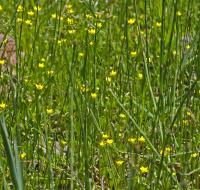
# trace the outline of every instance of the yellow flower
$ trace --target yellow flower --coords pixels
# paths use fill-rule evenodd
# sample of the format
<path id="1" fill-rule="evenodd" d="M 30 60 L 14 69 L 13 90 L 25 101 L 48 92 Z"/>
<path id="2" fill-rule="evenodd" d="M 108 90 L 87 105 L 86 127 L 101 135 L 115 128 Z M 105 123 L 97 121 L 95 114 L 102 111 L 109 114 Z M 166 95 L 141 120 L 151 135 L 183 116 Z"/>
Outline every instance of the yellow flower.
<path id="1" fill-rule="evenodd" d="M 61 142 L 61 146 L 62 144 L 63 146 L 67 144 L 67 142 L 63 140 L 59 141 Z"/>
<path id="2" fill-rule="evenodd" d="M 74 12 L 75 11 L 71 8 L 68 8 L 67 11 L 68 14 L 73 14 Z"/>
<path id="3" fill-rule="evenodd" d="M 45 87 L 41 84 L 37 84 L 35 85 L 38 90 L 41 90 Z"/>
<path id="4" fill-rule="evenodd" d="M 196 158 L 198 155 L 198 153 L 195 153 L 191 154 L 192 159 L 193 158 Z"/>
<path id="5" fill-rule="evenodd" d="M 0 65 L 1 65 L 5 64 L 5 60 L 4 59 L 0 59 Z"/>
<path id="6" fill-rule="evenodd" d="M 2 12 L 3 8 L 0 4 L 0 12 L 1 10 Z"/>
<path id="7" fill-rule="evenodd" d="M 112 79 L 110 78 L 112 77 L 106 77 L 106 81 L 110 83 Z"/>
<path id="8" fill-rule="evenodd" d="M 5 109 L 7 106 L 6 104 L 2 102 L 1 104 L 0 102 L 0 111 Z"/>
<path id="9" fill-rule="evenodd" d="M 72 25 L 74 22 L 73 18 L 67 18 L 67 23 L 70 25 Z"/>
<path id="10" fill-rule="evenodd" d="M 62 41 L 60 40 L 57 41 L 57 42 L 59 46 L 61 45 Z"/>
<path id="11" fill-rule="evenodd" d="M 88 28 L 88 33 L 91 35 L 95 35 L 96 31 L 94 28 L 90 28 L 89 30 Z"/>
<path id="12" fill-rule="evenodd" d="M 138 142 L 143 143 L 145 142 L 145 138 L 142 136 L 138 138 Z"/>
<path id="13" fill-rule="evenodd" d="M 182 121 L 183 125 L 188 125 L 189 123 L 189 121 L 185 119 Z"/>
<path id="14" fill-rule="evenodd" d="M 190 45 L 188 45 L 190 44 L 186 45 L 186 49 L 190 49 Z"/>
<path id="15" fill-rule="evenodd" d="M 62 22 L 63 20 L 63 16 L 61 16 L 57 18 L 60 19 Z"/>
<path id="16" fill-rule="evenodd" d="M 44 68 L 45 67 L 44 63 L 39 63 L 38 66 L 40 68 Z"/>
<path id="17" fill-rule="evenodd" d="M 110 76 L 112 77 L 116 76 L 117 72 L 113 70 L 110 72 Z"/>
<path id="18" fill-rule="evenodd" d="M 150 172 L 149 171 L 148 167 L 141 166 L 140 168 L 140 172 L 143 174 Z"/>
<path id="19" fill-rule="evenodd" d="M 23 6 L 21 5 L 20 4 L 17 8 L 17 12 L 22 12 L 23 10 Z"/>
<path id="20" fill-rule="evenodd" d="M 55 13 L 51 15 L 52 19 L 56 19 L 56 13 Z"/>
<path id="21" fill-rule="evenodd" d="M 78 56 L 81 57 L 85 56 L 84 55 L 84 53 L 80 52 L 79 52 Z"/>
<path id="22" fill-rule="evenodd" d="M 102 147 L 104 147 L 106 145 L 104 141 L 102 141 L 98 144 Z"/>
<path id="23" fill-rule="evenodd" d="M 162 23 L 160 22 L 156 22 L 156 26 L 159 27 L 161 27 Z"/>
<path id="24" fill-rule="evenodd" d="M 50 71 L 47 71 L 48 76 L 49 75 L 53 75 L 54 71 L 52 70 L 48 70 Z"/>
<path id="25" fill-rule="evenodd" d="M 92 99 L 96 99 L 97 95 L 97 93 L 93 92 L 95 93 L 91 93 L 91 95 Z"/>
<path id="26" fill-rule="evenodd" d="M 93 19 L 92 18 L 92 15 L 88 14 L 86 14 L 86 18 L 89 20 Z"/>
<path id="27" fill-rule="evenodd" d="M 169 156 L 171 152 L 171 148 L 170 147 L 166 147 L 163 153 L 163 150 L 160 151 L 160 155 L 167 156 Z"/>
<path id="28" fill-rule="evenodd" d="M 34 6 L 34 10 L 39 12 L 41 9 L 42 8 L 38 5 L 39 6 Z"/>
<path id="29" fill-rule="evenodd" d="M 177 54 L 176 50 L 173 50 L 172 53 L 174 56 Z"/>
<path id="30" fill-rule="evenodd" d="M 34 14 L 34 13 L 31 9 L 29 12 L 28 10 L 28 15 L 31 16 L 35 15 Z"/>
<path id="31" fill-rule="evenodd" d="M 129 20 L 128 18 L 128 24 L 132 25 L 133 24 L 134 24 L 136 20 L 134 18 L 130 18 Z"/>
<path id="32" fill-rule="evenodd" d="M 101 14 L 97 13 L 95 13 L 95 17 L 100 19 L 102 16 Z"/>
<path id="33" fill-rule="evenodd" d="M 100 23 L 97 23 L 97 28 L 101 28 L 102 27 L 102 23 L 98 22 Z"/>
<path id="34" fill-rule="evenodd" d="M 171 152 L 171 148 L 170 147 L 166 147 L 165 151 L 166 149 L 166 152 Z"/>
<path id="35" fill-rule="evenodd" d="M 90 44 L 88 45 L 93 46 L 94 44 L 94 42 L 92 41 L 88 43 Z"/>
<path id="36" fill-rule="evenodd" d="M 32 25 L 32 21 L 28 19 L 26 20 L 25 21 L 26 24 L 31 26 Z"/>
<path id="37" fill-rule="evenodd" d="M 139 80 L 142 80 L 143 78 L 143 74 L 142 73 L 138 73 L 138 76 L 137 76 Z"/>
<path id="38" fill-rule="evenodd" d="M 22 23 L 23 21 L 23 19 L 21 18 L 17 18 L 17 23 Z"/>
<path id="39" fill-rule="evenodd" d="M 4 41 L 3 39 L 3 45 L 5 45 L 8 41 L 7 37 Z"/>
<path id="40" fill-rule="evenodd" d="M 103 134 L 102 137 L 104 139 L 108 139 L 109 137 L 109 135 L 105 134 Z"/>
<path id="41" fill-rule="evenodd" d="M 69 35 L 70 34 L 73 34 L 77 31 L 73 29 L 72 30 L 68 30 Z"/>
<path id="42" fill-rule="evenodd" d="M 71 4 L 67 4 L 66 7 L 66 9 L 71 9 L 72 7 L 72 5 Z"/>
<path id="43" fill-rule="evenodd" d="M 136 57 L 137 53 L 136 51 L 131 51 L 130 53 L 131 57 L 134 57 L 132 58 Z"/>
<path id="44" fill-rule="evenodd" d="M 113 142 L 113 140 L 111 139 L 107 139 L 106 142 L 108 144 L 112 144 Z"/>
<path id="45" fill-rule="evenodd" d="M 134 144 L 136 142 L 136 138 L 128 138 L 128 142 Z"/>
<path id="46" fill-rule="evenodd" d="M 66 43 L 67 41 L 67 39 L 61 39 L 62 43 Z"/>
<path id="47" fill-rule="evenodd" d="M 53 113 L 53 109 L 51 108 L 52 109 L 48 109 L 46 110 L 48 114 L 52 114 Z"/>
<path id="48" fill-rule="evenodd" d="M 119 117 L 123 119 L 127 118 L 126 117 L 126 115 L 122 113 L 120 113 Z"/>
<path id="49" fill-rule="evenodd" d="M 116 165 L 120 166 L 125 162 L 122 160 L 119 160 L 115 161 Z"/>
<path id="50" fill-rule="evenodd" d="M 187 116 L 191 116 L 191 112 L 188 111 L 186 112 Z"/>
<path id="51" fill-rule="evenodd" d="M 24 152 L 20 154 L 20 158 L 23 159 L 26 157 L 26 153 Z"/>
<path id="52" fill-rule="evenodd" d="M 80 88 L 81 92 L 88 92 L 89 91 L 88 87 L 87 87 L 84 85 L 83 84 Z"/>
<path id="53" fill-rule="evenodd" d="M 176 176 L 176 172 L 173 172 L 172 175 L 175 176 Z"/>
<path id="54" fill-rule="evenodd" d="M 178 16 L 182 16 L 182 13 L 179 11 L 177 11 L 176 14 Z"/>

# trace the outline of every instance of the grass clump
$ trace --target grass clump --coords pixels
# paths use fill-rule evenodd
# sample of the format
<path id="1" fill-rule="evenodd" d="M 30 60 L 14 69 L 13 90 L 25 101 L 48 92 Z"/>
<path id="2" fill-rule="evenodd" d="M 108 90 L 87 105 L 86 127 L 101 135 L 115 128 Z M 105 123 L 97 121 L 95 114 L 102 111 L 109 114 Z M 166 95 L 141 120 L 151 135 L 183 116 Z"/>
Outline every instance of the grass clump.
<path id="1" fill-rule="evenodd" d="M 163 0 L 141 1 L 132 0 L 116 1 L 49 1 L 45 0 L 37 1 L 10 1 L 1 0 L 0 5 L 1 26 L 0 31 L 4 38 L 1 43 L 0 72 L 0 89 L 1 145 L 0 172 L 3 177 L 0 183 L 0 187 L 10 190 L 13 186 L 17 189 L 149 189 L 200 189 L 199 176 L 200 169 L 199 160 L 199 134 L 200 118 L 199 111 L 200 84 L 199 75 L 200 71 L 199 58 L 200 54 L 199 21 L 199 9 L 200 5 L 198 0 L 172 1 Z M 16 64 L 12 63 L 8 53 L 6 58 L 3 53 L 7 44 L 6 38 L 13 38 L 16 47 L 10 52 L 16 55 Z"/>

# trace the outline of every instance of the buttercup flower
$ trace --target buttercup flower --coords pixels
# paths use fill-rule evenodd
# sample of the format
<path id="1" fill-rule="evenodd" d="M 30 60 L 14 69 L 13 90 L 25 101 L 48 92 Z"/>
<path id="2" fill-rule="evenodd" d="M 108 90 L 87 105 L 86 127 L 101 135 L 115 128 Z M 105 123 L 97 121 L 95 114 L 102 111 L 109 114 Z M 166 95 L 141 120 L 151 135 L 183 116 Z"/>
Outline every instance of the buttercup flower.
<path id="1" fill-rule="evenodd" d="M 140 168 L 140 172 L 143 174 L 150 172 L 149 171 L 148 167 L 141 166 Z"/>
<path id="2" fill-rule="evenodd" d="M 137 53 L 136 51 L 131 51 L 130 53 L 131 57 L 134 57 L 132 58 L 136 57 Z"/>
<path id="3" fill-rule="evenodd" d="M 107 139 L 106 142 L 108 144 L 112 144 L 113 142 L 113 140 L 111 139 Z"/>
<path id="4" fill-rule="evenodd" d="M 102 27 L 102 23 L 98 22 L 100 23 L 97 23 L 97 27 L 100 28 Z"/>
<path id="5" fill-rule="evenodd" d="M 29 10 L 27 14 L 30 16 L 33 16 L 34 14 L 34 13 L 31 9 L 30 12 Z"/>
<path id="6" fill-rule="evenodd" d="M 94 44 L 94 42 L 92 41 L 88 43 L 90 44 L 88 45 L 93 46 Z"/>
<path id="7" fill-rule="evenodd" d="M 52 19 L 56 19 L 56 13 L 55 13 L 51 15 Z"/>
<path id="8" fill-rule="evenodd" d="M 104 147 L 106 145 L 104 141 L 102 141 L 98 144 L 102 147 Z"/>
<path id="9" fill-rule="evenodd" d="M 162 23 L 160 22 L 156 22 L 156 26 L 159 27 L 161 27 Z"/>
<path id="10" fill-rule="evenodd" d="M 26 22 L 25 23 L 28 25 L 32 26 L 32 21 L 28 19 L 24 21 Z"/>
<path id="11" fill-rule="evenodd" d="M 40 68 L 44 68 L 45 67 L 44 63 L 39 63 L 38 66 Z"/>
<path id="12" fill-rule="evenodd" d="M 182 16 L 182 13 L 179 11 L 177 11 L 176 14 L 178 16 Z"/>
<path id="13" fill-rule="evenodd" d="M 24 152 L 20 154 L 20 158 L 23 159 L 26 157 L 26 153 Z"/>
<path id="14" fill-rule="evenodd" d="M 0 4 L 0 13 L 3 9 L 3 8 Z"/>
<path id="15" fill-rule="evenodd" d="M 117 72 L 114 70 L 113 69 L 110 73 L 111 78 L 112 77 L 116 76 Z"/>
<path id="16" fill-rule="evenodd" d="M 97 93 L 93 92 L 95 93 L 91 93 L 91 95 L 92 99 L 96 99 L 97 95 Z"/>
<path id="17" fill-rule="evenodd" d="M 160 155 L 169 156 L 171 152 L 172 149 L 170 147 L 166 147 L 164 151 L 162 150 L 160 151 Z"/>
<path id="18" fill-rule="evenodd" d="M 144 79 L 143 78 L 143 74 L 142 73 L 138 73 L 137 79 L 138 78 L 140 80 Z"/>
<path id="19" fill-rule="evenodd" d="M 128 138 L 128 142 L 134 144 L 136 142 L 136 138 Z"/>
<path id="20" fill-rule="evenodd" d="M 26 153 L 24 152 L 20 154 L 20 158 L 23 159 L 26 157 Z"/>
<path id="21" fill-rule="evenodd" d="M 120 113 L 119 117 L 123 119 L 127 118 L 126 117 L 126 115 L 122 113 Z"/>
<path id="22" fill-rule="evenodd" d="M 138 142 L 143 143 L 145 142 L 145 138 L 142 136 L 138 138 Z"/>
<path id="23" fill-rule="evenodd" d="M 53 113 L 53 109 L 51 108 L 52 109 L 48 109 L 46 110 L 48 114 L 52 114 Z"/>
<path id="24" fill-rule="evenodd" d="M 17 8 L 17 12 L 22 12 L 23 10 L 23 6 L 21 5 L 20 4 Z"/>
<path id="25" fill-rule="evenodd" d="M 195 153 L 191 154 L 192 159 L 193 158 L 196 158 L 198 155 L 198 153 Z"/>
<path id="26" fill-rule="evenodd" d="M 84 53 L 80 52 L 79 52 L 78 56 L 81 57 L 85 56 L 84 55 Z"/>
<path id="27" fill-rule="evenodd" d="M 90 28 L 89 30 L 88 28 L 88 33 L 91 35 L 95 35 L 96 31 L 94 28 Z"/>
<path id="28" fill-rule="evenodd" d="M 128 20 L 128 24 L 132 25 L 133 24 L 134 24 L 136 20 L 133 18 L 131 18 Z"/>
<path id="29" fill-rule="evenodd" d="M 37 84 L 35 85 L 37 90 L 41 90 L 45 87 L 41 84 Z"/>
<path id="30" fill-rule="evenodd" d="M 120 166 L 125 162 L 122 160 L 119 160 L 115 161 L 116 165 Z"/>
<path id="31" fill-rule="evenodd" d="M 4 59 L 0 59 L 0 65 L 2 65 L 6 62 L 5 61 Z"/>
<path id="32" fill-rule="evenodd" d="M 104 135 L 103 133 L 102 138 L 107 139 L 109 138 L 109 135 L 105 134 Z"/>
<path id="33" fill-rule="evenodd" d="M 4 110 L 7 106 L 6 104 L 2 102 L 1 104 L 0 102 L 0 111 Z"/>
<path id="34" fill-rule="evenodd" d="M 38 5 L 39 6 L 34 6 L 34 10 L 36 11 L 40 11 L 41 9 L 42 8 Z"/>

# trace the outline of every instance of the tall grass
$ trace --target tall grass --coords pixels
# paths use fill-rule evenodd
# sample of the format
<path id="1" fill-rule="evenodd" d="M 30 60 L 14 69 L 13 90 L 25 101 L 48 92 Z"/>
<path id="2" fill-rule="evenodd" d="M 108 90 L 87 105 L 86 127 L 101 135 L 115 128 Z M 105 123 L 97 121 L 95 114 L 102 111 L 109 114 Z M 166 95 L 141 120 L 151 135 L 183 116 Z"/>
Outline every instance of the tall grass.
<path id="1" fill-rule="evenodd" d="M 1 0 L 0 5 L 0 32 L 15 39 L 17 58 L 17 65 L 11 65 L 6 69 L 7 60 L 0 58 L 0 108 L 1 120 L 0 173 L 3 177 L 0 181 L 0 187 L 6 189 L 44 189 L 141 189 L 200 189 L 199 176 L 200 169 L 199 160 L 199 104 L 200 89 L 199 78 L 200 67 L 199 62 L 199 48 L 200 44 L 199 31 L 199 12 L 200 4 L 198 0 L 176 0 L 172 1 L 164 0 L 138 1 L 134 0 L 114 1 L 68 1 L 51 1 L 45 0 L 37 1 Z"/>

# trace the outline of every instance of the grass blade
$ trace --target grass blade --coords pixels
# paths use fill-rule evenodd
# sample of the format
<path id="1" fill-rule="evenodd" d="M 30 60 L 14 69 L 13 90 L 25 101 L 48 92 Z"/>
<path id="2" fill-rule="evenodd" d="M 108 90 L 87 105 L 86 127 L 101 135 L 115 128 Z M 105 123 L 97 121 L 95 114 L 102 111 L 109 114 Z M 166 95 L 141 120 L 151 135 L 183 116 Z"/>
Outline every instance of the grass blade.
<path id="1" fill-rule="evenodd" d="M 1 134 L 3 141 L 3 143 L 6 153 L 9 167 L 12 180 L 13 184 L 17 190 L 23 190 L 23 183 L 22 170 L 20 164 L 20 162 L 18 156 L 18 150 L 15 142 L 15 156 L 14 158 L 14 153 L 12 149 L 11 142 L 10 143 L 8 132 L 6 126 L 4 117 L 2 116 L 0 121 L 1 123 Z"/>

